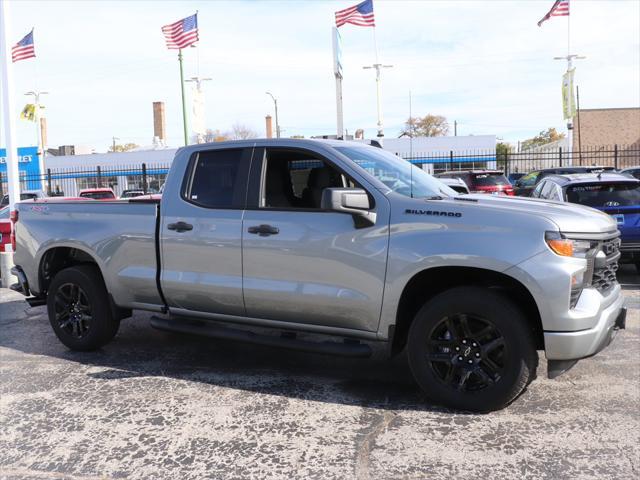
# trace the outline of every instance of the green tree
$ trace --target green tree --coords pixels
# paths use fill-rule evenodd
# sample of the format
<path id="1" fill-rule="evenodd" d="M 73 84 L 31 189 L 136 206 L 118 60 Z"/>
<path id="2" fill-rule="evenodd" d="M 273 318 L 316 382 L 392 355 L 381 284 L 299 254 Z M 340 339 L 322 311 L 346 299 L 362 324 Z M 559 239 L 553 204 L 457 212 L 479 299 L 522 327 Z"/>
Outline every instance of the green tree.
<path id="1" fill-rule="evenodd" d="M 413 137 L 427 137 L 446 136 L 449 131 L 449 125 L 446 118 L 440 115 L 427 114 L 423 117 L 410 117 L 405 123 L 405 127 L 401 134 Z"/>
<path id="2" fill-rule="evenodd" d="M 526 150 L 531 148 L 541 146 L 565 138 L 566 135 L 563 133 L 558 133 L 556 129 L 551 127 L 546 130 L 541 131 L 539 134 L 533 137 L 522 142 L 521 146 L 522 150 Z"/>

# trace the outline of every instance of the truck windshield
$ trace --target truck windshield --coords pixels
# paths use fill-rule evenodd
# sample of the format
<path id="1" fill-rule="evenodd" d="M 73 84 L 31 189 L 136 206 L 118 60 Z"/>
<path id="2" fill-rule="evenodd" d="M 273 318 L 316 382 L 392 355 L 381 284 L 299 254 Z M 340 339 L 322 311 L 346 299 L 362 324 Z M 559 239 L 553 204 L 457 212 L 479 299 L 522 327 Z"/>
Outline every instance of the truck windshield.
<path id="1" fill-rule="evenodd" d="M 336 150 L 348 157 L 367 172 L 375 177 L 395 192 L 410 197 L 416 197 L 455 196 L 459 194 L 421 169 L 398 157 L 381 149 L 372 147 L 348 147 L 336 147 Z"/>
<path id="2" fill-rule="evenodd" d="M 593 207 L 640 206 L 640 183 L 595 183 L 593 184 L 569 186 L 566 191 L 567 201 Z"/>

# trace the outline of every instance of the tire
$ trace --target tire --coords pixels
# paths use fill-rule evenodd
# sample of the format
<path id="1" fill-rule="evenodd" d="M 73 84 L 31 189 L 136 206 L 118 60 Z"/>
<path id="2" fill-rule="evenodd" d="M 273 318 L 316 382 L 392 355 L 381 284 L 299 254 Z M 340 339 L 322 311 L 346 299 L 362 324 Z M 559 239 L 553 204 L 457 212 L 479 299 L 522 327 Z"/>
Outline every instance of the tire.
<path id="1" fill-rule="evenodd" d="M 426 303 L 416 315 L 410 327 L 407 342 L 409 364 L 415 380 L 427 395 L 436 402 L 454 409 L 479 412 L 486 412 L 503 408 L 515 399 L 534 378 L 538 359 L 533 335 L 522 312 L 506 297 L 495 291 L 478 287 L 456 287 L 438 295 Z"/>
<path id="2" fill-rule="evenodd" d="M 79 265 L 62 270 L 54 278 L 50 285 L 47 298 L 47 309 L 50 323 L 57 337 L 64 345 L 73 350 L 82 351 L 89 351 L 97 349 L 108 343 L 117 333 L 120 321 L 113 314 L 107 290 L 99 270 L 95 265 Z"/>

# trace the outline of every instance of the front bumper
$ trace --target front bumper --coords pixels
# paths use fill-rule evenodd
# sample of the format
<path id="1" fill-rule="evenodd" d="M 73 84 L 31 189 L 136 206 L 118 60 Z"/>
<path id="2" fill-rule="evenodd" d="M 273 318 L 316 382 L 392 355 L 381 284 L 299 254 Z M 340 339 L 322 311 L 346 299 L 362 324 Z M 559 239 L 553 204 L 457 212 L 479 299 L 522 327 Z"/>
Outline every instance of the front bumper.
<path id="1" fill-rule="evenodd" d="M 600 312 L 597 324 L 592 328 L 575 331 L 544 331 L 545 353 L 548 360 L 576 360 L 594 355 L 611 343 L 618 329 L 625 328 L 626 310 L 623 306 L 624 299 L 618 290 L 616 299 Z"/>

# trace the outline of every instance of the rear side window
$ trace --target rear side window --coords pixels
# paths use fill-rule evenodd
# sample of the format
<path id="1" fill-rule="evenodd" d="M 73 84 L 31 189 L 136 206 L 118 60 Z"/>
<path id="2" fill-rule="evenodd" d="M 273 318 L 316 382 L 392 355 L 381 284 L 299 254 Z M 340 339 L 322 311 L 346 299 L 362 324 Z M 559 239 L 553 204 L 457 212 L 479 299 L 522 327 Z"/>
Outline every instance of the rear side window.
<path id="1" fill-rule="evenodd" d="M 215 150 L 198 152 L 191 168 L 190 176 L 184 192 L 184 198 L 190 202 L 208 208 L 242 208 L 244 203 L 244 186 L 246 182 L 246 174 L 241 173 L 244 149 L 235 149 L 231 150 Z"/>
<path id="2" fill-rule="evenodd" d="M 506 185 L 510 185 L 507 179 L 503 174 L 489 173 L 482 174 L 473 174 L 472 178 L 472 182 L 474 186 L 482 187 L 495 186 Z"/>

